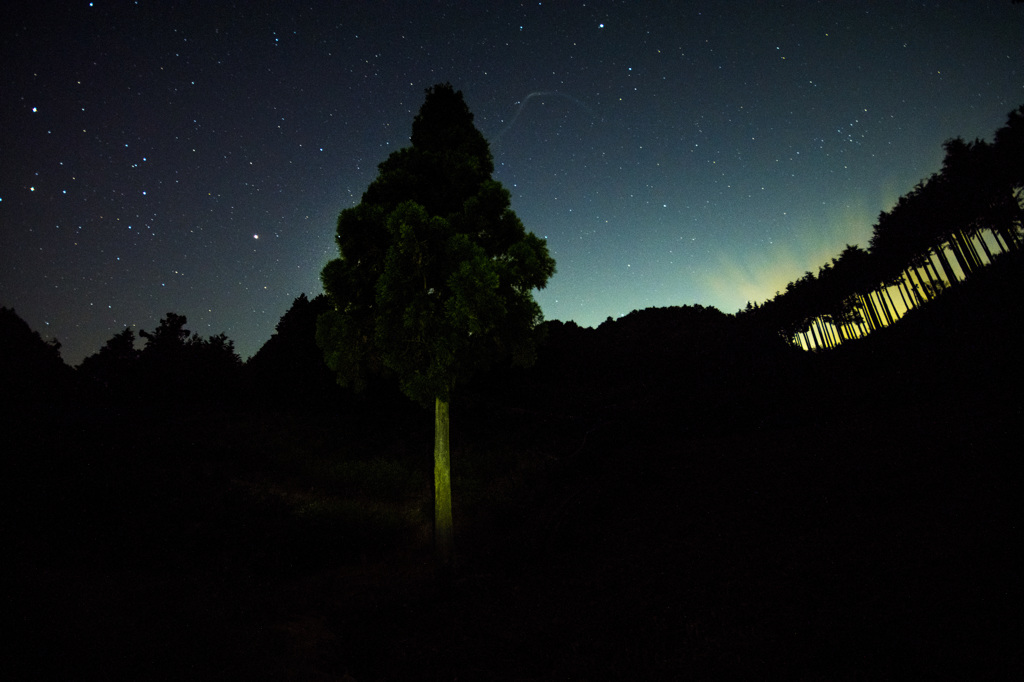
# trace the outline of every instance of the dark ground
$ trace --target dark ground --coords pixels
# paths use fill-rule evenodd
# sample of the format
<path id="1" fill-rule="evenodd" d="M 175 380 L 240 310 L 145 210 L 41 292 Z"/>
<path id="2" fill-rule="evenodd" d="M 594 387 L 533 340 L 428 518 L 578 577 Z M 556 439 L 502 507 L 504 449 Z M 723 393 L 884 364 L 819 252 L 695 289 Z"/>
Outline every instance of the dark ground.
<path id="1" fill-rule="evenodd" d="M 580 369 L 557 353 L 557 340 L 534 373 L 482 383 L 453 405 L 453 466 L 458 569 L 448 582 L 436 575 L 430 552 L 432 415 L 404 403 L 362 403 L 341 408 L 177 413 L 93 404 L 35 409 L 8 424 L 4 532 L 9 578 L 4 609 L 17 634 L 7 636 L 6 679 L 267 679 L 324 680 L 493 679 L 1023 679 L 1020 490 L 1021 287 L 1000 281 L 959 292 L 869 339 L 821 356 L 758 356 L 749 369 L 727 351 L 697 356 L 631 348 Z"/>

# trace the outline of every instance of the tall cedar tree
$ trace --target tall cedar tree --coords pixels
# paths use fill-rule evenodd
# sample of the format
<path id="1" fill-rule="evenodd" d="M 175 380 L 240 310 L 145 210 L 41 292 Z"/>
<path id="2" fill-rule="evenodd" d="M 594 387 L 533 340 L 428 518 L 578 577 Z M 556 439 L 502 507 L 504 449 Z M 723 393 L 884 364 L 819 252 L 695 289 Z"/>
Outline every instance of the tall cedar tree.
<path id="1" fill-rule="evenodd" d="M 445 83 L 426 90 L 426 99 L 412 125 L 411 146 L 392 153 L 379 167 L 379 176 L 370 184 L 358 205 L 340 212 L 336 238 L 341 257 L 326 264 L 320 277 L 333 306 L 318 318 L 317 341 L 340 384 L 359 390 L 373 373 L 394 372 L 405 395 L 435 410 L 435 548 L 442 565 L 452 565 L 453 555 L 449 437 L 449 405 L 456 384 L 503 356 L 522 366 L 534 361 L 533 329 L 543 318 L 531 290 L 543 288 L 556 268 L 544 241 L 526 230 L 510 207 L 510 194 L 492 177 L 493 162 L 488 143 L 476 127 L 461 93 Z"/>

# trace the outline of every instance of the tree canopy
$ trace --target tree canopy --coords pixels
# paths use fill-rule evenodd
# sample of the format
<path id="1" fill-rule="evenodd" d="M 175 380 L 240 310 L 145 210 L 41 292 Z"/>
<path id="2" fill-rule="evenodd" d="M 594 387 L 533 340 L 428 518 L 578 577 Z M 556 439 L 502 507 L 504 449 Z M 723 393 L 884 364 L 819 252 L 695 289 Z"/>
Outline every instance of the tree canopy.
<path id="1" fill-rule="evenodd" d="M 187 316 L 168 311 L 153 331 L 139 330 L 138 337 L 144 340 L 143 348 L 137 350 L 135 333 L 129 326 L 108 340 L 98 352 L 85 358 L 78 368 L 79 376 L 92 388 L 111 398 L 129 399 L 164 408 L 184 409 L 202 405 L 226 404 L 236 398 L 242 367 L 241 359 L 235 351 L 233 342 L 223 333 L 203 338 L 187 329 Z"/>
<path id="2" fill-rule="evenodd" d="M 335 306 L 319 318 L 318 341 L 340 383 L 361 389 L 370 373 L 383 370 L 395 373 L 405 394 L 426 405 L 436 398 L 448 400 L 457 382 L 506 354 L 521 364 L 530 364 L 534 355 L 532 329 L 543 317 L 530 291 L 543 288 L 556 267 L 542 239 L 527 231 L 510 207 L 510 193 L 491 177 L 493 162 L 487 142 L 475 125 L 462 95 L 446 83 L 426 90 L 426 99 L 412 126 L 411 146 L 392 153 L 379 167 L 379 175 L 366 190 L 359 205 L 340 212 L 336 237 L 340 257 L 328 263 L 322 273 L 323 287 Z"/>

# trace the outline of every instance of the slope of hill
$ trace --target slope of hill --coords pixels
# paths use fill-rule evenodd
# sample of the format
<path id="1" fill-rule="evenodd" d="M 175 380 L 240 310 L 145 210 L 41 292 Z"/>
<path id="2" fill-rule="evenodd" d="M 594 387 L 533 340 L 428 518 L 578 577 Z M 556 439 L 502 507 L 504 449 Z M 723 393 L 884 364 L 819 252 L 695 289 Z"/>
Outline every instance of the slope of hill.
<path id="1" fill-rule="evenodd" d="M 20 633 L 11 644 L 19 662 L 38 677 L 318 679 L 525 679 L 983 677 L 1012 678 L 1022 673 L 1019 476 L 1015 452 L 1021 412 L 1021 264 L 1007 258 L 894 326 L 830 353 L 810 354 L 770 344 L 719 311 L 699 307 L 642 311 L 592 330 L 552 322 L 536 369 L 497 371 L 467 389 L 453 404 L 453 463 L 458 573 L 449 584 L 435 577 L 430 551 L 430 416 L 382 391 L 373 398 L 273 407 L 241 401 L 220 411 L 166 414 L 130 406 L 78 406 L 59 417 L 48 411 L 7 426 L 5 539 L 17 579 L 4 604 Z"/>

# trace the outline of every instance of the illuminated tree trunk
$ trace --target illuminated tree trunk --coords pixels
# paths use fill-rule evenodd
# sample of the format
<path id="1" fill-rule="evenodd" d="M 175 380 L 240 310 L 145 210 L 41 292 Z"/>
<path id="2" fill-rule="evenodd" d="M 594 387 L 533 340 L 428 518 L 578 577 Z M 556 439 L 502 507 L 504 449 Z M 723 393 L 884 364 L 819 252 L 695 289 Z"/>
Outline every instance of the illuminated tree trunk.
<path id="1" fill-rule="evenodd" d="M 819 335 L 817 325 L 817 319 L 813 319 L 811 323 L 809 328 L 812 335 L 814 339 L 815 345 L 815 349 L 820 350 L 824 348 L 824 345 Z"/>
<path id="2" fill-rule="evenodd" d="M 822 334 L 826 339 L 827 346 L 830 348 L 835 348 L 838 344 L 834 334 L 833 328 L 829 325 L 828 321 L 821 317 L 819 317 Z"/>
<path id="3" fill-rule="evenodd" d="M 962 242 L 960 233 L 958 231 L 952 233 L 949 237 L 949 244 L 953 253 L 956 258 L 961 269 L 964 274 L 964 280 L 973 272 L 974 268 L 970 260 L 970 256 Z"/>
<path id="4" fill-rule="evenodd" d="M 862 297 L 858 294 L 854 294 L 855 304 L 854 309 L 858 311 L 860 320 L 856 324 L 860 337 L 863 337 L 866 333 L 871 331 L 870 320 L 870 314 Z M 867 324 L 867 329 L 865 332 L 865 324 Z"/>
<path id="5" fill-rule="evenodd" d="M 917 307 L 919 303 L 913 290 L 913 283 L 906 271 L 903 271 L 900 282 L 901 288 L 901 297 L 905 291 L 906 296 L 907 310 Z"/>
<path id="6" fill-rule="evenodd" d="M 453 564 L 453 533 L 449 433 L 450 426 L 449 411 L 449 403 L 436 397 L 435 406 L 435 434 L 434 457 L 435 499 L 435 551 L 440 563 L 447 568 Z"/>
<path id="7" fill-rule="evenodd" d="M 867 318 L 868 332 L 876 331 L 883 326 L 880 315 L 870 293 L 863 295 L 858 294 Z"/>
<path id="8" fill-rule="evenodd" d="M 976 235 L 977 240 L 986 256 L 987 262 L 989 265 L 993 259 L 993 255 L 987 244 L 983 231 L 979 230 Z"/>
<path id="9" fill-rule="evenodd" d="M 880 328 L 888 326 L 892 323 L 882 293 L 877 289 L 866 294 L 867 298 L 872 301 L 875 308 Z"/>
<path id="10" fill-rule="evenodd" d="M 983 267 L 982 263 L 973 239 L 970 235 L 961 230 L 961 235 L 968 255 L 972 262 L 973 267 L 976 269 Z"/>
<path id="11" fill-rule="evenodd" d="M 1019 248 L 1018 239 L 1016 235 L 1016 231 L 1013 226 L 1003 223 L 994 231 L 1001 239 L 1003 243 L 1002 246 L 1004 252 L 1009 251 L 1014 251 Z"/>
<path id="12" fill-rule="evenodd" d="M 901 273 L 901 276 L 897 283 L 897 290 L 901 297 L 904 307 L 904 313 L 912 309 L 912 298 Z M 907 288 L 906 294 L 903 292 Z"/>
<path id="13" fill-rule="evenodd" d="M 925 288 L 924 280 L 921 276 L 918 267 L 911 265 L 911 271 L 916 278 L 916 282 L 917 286 L 914 290 L 922 304 L 929 301 L 931 297 L 928 293 L 926 286 Z"/>
<path id="14" fill-rule="evenodd" d="M 993 227 L 990 231 L 996 244 L 999 248 L 1001 253 L 1007 253 L 1007 247 L 1001 235 L 1001 231 L 997 228 Z"/>
<path id="15" fill-rule="evenodd" d="M 891 295 L 890 287 L 886 287 L 884 290 L 886 296 L 890 307 L 892 311 L 892 321 L 894 322 L 900 319 L 900 314 Z M 904 298 L 904 313 L 909 309 L 909 305 L 906 304 L 906 300 Z M 897 286 L 898 293 L 903 297 L 902 291 Z"/>
<path id="16" fill-rule="evenodd" d="M 902 273 L 900 282 L 902 287 L 901 296 L 905 290 L 907 301 L 907 310 L 917 307 L 921 304 L 914 282 L 907 269 Z"/>
<path id="17" fill-rule="evenodd" d="M 836 344 L 832 332 L 827 323 L 827 321 L 819 317 L 819 330 L 825 340 L 826 347 L 830 348 L 834 348 Z"/>
<path id="18" fill-rule="evenodd" d="M 929 278 L 933 291 L 937 292 L 941 290 L 943 281 L 931 256 L 926 257 L 925 271 Z"/>
<path id="19" fill-rule="evenodd" d="M 874 291 L 868 296 L 873 296 L 876 300 L 877 308 L 882 312 L 882 321 L 885 326 L 891 326 L 893 323 L 892 313 L 889 308 L 885 296 L 885 291 L 884 286 L 880 289 Z"/>
<path id="20" fill-rule="evenodd" d="M 950 285 L 958 283 L 958 279 L 948 259 L 945 254 L 945 247 L 941 245 L 933 248 L 933 250 L 942 267 L 944 273 Z"/>
<path id="21" fill-rule="evenodd" d="M 892 314 L 888 306 L 885 298 L 884 287 L 883 288 L 877 289 L 870 294 L 876 301 L 876 305 L 881 314 L 883 326 L 889 326 L 893 323 Z"/>

